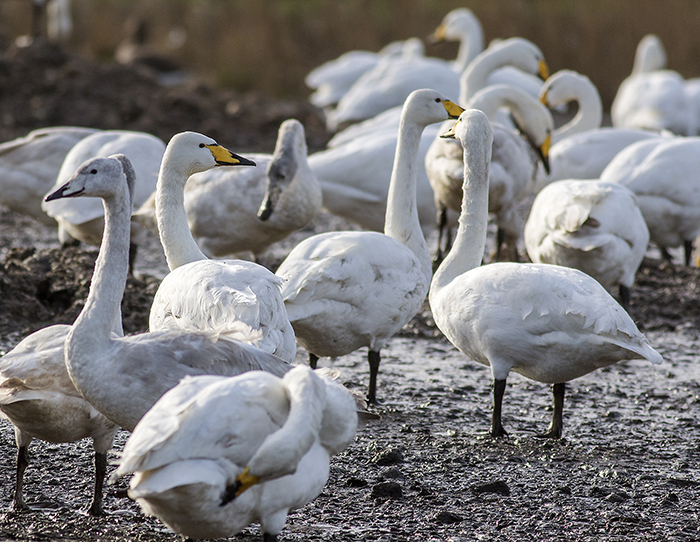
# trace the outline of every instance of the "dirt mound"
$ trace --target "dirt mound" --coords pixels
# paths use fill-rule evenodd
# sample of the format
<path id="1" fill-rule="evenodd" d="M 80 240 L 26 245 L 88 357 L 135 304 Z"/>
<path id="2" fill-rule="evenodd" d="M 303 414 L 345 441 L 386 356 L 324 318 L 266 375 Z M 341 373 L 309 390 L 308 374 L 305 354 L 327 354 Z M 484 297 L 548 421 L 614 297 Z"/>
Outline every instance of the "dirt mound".
<path id="1" fill-rule="evenodd" d="M 238 151 L 257 151 L 272 152 L 280 123 L 288 118 L 297 118 L 305 125 L 310 152 L 323 148 L 329 138 L 318 110 L 304 101 L 283 102 L 259 95 L 217 90 L 202 84 L 187 84 L 170 87 L 159 86 L 155 73 L 143 67 L 96 63 L 67 53 L 57 45 L 37 40 L 23 48 L 15 45 L 0 54 L 0 142 L 23 136 L 33 129 L 48 126 L 71 125 L 97 128 L 144 131 L 156 135 L 167 142 L 175 133 L 188 130 L 201 132 Z"/>

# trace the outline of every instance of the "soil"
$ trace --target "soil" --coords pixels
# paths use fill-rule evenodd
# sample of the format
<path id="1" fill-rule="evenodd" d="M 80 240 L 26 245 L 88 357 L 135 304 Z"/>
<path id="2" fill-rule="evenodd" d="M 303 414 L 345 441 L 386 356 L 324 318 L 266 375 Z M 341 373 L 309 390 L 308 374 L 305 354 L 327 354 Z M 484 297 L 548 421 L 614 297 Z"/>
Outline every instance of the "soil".
<path id="1" fill-rule="evenodd" d="M 569 383 L 564 414 L 564 439 L 541 440 L 533 436 L 547 427 L 552 396 L 544 385 L 511 375 L 504 403 L 504 423 L 510 436 L 496 439 L 485 436 L 491 417 L 490 371 L 464 357 L 437 331 L 427 306 L 383 351 L 379 379 L 379 418 L 364 423 L 351 447 L 332 459 L 330 479 L 320 497 L 291 514 L 279 540 L 490 541 L 566 540 L 577 541 L 700 541 L 700 364 L 700 269 L 662 262 L 651 251 L 639 271 L 628 312 L 666 360 L 658 367 L 642 361 L 622 362 Z M 305 123 L 312 151 L 321 148 L 327 139 L 319 113 L 303 101 L 287 102 L 193 86 L 163 89 L 149 73 L 117 66 L 93 64 L 43 43 L 21 49 L 10 49 L 0 54 L 0 141 L 18 137 L 39 126 L 69 124 L 150 131 L 166 139 L 182 129 L 202 131 L 237 150 L 271 152 L 279 123 L 292 115 Z M 67 444 L 32 443 L 24 493 L 30 512 L 8 512 L 15 480 L 15 446 L 11 424 L 0 419 L 0 540 L 173 541 L 180 538 L 123 496 L 128 480 L 123 479 L 105 489 L 106 517 L 92 518 L 81 511 L 89 503 L 93 473 L 90 441 Z M 89 248 L 59 249 L 54 230 L 0 207 L 0 350 L 7 351 L 30 332 L 53 323 L 73 323 L 87 294 L 96 252 Z M 166 269 L 158 241 L 152 237 L 137 259 L 135 276 L 129 279 L 123 305 L 125 332 L 145 332 L 151 299 Z M 337 367 L 346 386 L 364 391 L 368 373 L 365 350 L 335 360 L 323 359 L 320 364 Z M 304 235 L 343 225 L 323 213 L 312 225 L 266 255 L 263 263 L 274 269 L 289 248 Z M 233 539 L 258 540 L 260 531 L 254 524 Z M 129 433 L 120 432 L 110 459 L 115 461 Z M 32 107 L 22 107 L 21 97 L 31 96 Z"/>

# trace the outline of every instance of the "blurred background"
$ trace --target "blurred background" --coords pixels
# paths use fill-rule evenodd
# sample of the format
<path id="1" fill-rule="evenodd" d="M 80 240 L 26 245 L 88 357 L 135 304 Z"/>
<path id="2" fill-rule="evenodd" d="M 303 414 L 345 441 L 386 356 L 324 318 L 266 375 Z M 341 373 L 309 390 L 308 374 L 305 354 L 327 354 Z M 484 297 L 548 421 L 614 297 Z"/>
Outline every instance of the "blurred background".
<path id="1" fill-rule="evenodd" d="M 621 81 L 631 72 L 636 45 L 646 33 L 657 33 L 666 47 L 669 67 L 687 78 L 700 75 L 700 0 L 189 0 L 69 0 L 73 31 L 61 39 L 68 50 L 102 61 L 113 61 L 119 48 L 135 42 L 193 71 L 215 86 L 241 91 L 255 91 L 279 98 L 300 98 L 309 95 L 303 77 L 314 67 L 351 49 L 377 50 L 391 41 L 416 36 L 426 39 L 449 10 L 461 6 L 469 7 L 482 22 L 487 44 L 491 39 L 521 36 L 530 39 L 542 49 L 552 72 L 565 67 L 587 74 L 597 86 L 607 110 Z M 4 46 L 32 31 L 33 0 L 0 0 L 0 39 Z M 454 59 L 458 44 L 444 43 L 426 46 L 426 55 Z"/>

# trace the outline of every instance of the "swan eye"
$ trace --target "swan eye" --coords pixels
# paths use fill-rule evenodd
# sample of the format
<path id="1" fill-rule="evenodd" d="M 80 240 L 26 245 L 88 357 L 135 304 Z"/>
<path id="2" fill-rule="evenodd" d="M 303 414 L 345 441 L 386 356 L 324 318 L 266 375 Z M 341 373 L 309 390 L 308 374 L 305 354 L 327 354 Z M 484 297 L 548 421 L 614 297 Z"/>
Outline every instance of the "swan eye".
<path id="1" fill-rule="evenodd" d="M 97 170 L 95 169 L 93 169 L 89 172 L 92 174 L 97 174 Z"/>
<path id="2" fill-rule="evenodd" d="M 437 103 L 441 103 L 441 99 L 440 98 L 436 98 L 435 101 Z"/>
<path id="3" fill-rule="evenodd" d="M 199 148 L 204 148 L 205 146 L 205 144 L 204 143 L 200 143 L 199 146 Z"/>

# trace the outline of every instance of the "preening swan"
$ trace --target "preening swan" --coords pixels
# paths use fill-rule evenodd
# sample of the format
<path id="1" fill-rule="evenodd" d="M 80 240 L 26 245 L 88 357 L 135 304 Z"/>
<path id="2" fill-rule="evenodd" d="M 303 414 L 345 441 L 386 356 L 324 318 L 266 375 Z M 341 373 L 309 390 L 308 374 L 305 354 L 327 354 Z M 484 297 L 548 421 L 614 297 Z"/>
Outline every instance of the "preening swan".
<path id="1" fill-rule="evenodd" d="M 494 385 L 491 436 L 506 435 L 501 419 L 502 402 L 508 374 L 512 370 L 532 380 L 553 384 L 554 408 L 549 429 L 542 437 L 560 438 L 563 426 L 562 415 L 566 382 L 600 368 L 622 360 L 645 358 L 654 363 L 661 363 L 661 357 L 638 330 L 629 316 L 598 282 L 578 270 L 545 264 L 496 263 L 480 266 L 485 243 L 488 214 L 488 175 L 491 147 L 491 127 L 487 117 L 478 110 L 466 110 L 453 130 L 464 148 L 464 196 L 458 232 L 452 249 L 434 274 L 429 295 L 430 306 L 437 326 L 454 345 L 471 359 L 491 367 Z"/>
<path id="2" fill-rule="evenodd" d="M 227 333 L 230 325 L 236 335 L 239 321 L 261 332 L 251 344 L 288 361 L 293 360 L 296 352 L 294 332 L 286 314 L 280 287 L 282 280 L 263 266 L 244 260 L 209 260 L 198 247 L 189 228 L 184 203 L 185 185 L 190 175 L 219 166 L 256 165 L 252 161 L 233 154 L 209 137 L 193 132 L 183 132 L 174 136 L 169 142 L 160 168 L 155 201 L 158 229 L 170 272 L 162 281 L 154 298 L 149 320 L 150 330 L 214 330 L 220 333 Z"/>
<path id="3" fill-rule="evenodd" d="M 626 308 L 629 303 L 629 290 L 634 282 L 636 272 L 644 257 L 649 241 L 649 231 L 634 194 L 622 185 L 594 180 L 562 180 L 550 184 L 539 192 L 533 203 L 524 231 L 525 245 L 531 260 L 535 263 L 555 264 L 579 269 L 594 278 L 610 291 L 614 287 L 619 287 L 621 303 Z"/>
<path id="4" fill-rule="evenodd" d="M 53 186 L 66 155 L 79 141 L 98 130 L 88 128 L 60 126 L 34 130 L 22 137 L 0 144 L 0 202 L 11 210 L 31 217 L 49 226 L 56 227 L 56 221 L 42 210 L 42 201 L 48 190 Z"/>
<path id="5" fill-rule="evenodd" d="M 102 515 L 102 488 L 107 465 L 107 453 L 111 446 L 118 427 L 99 412 L 82 397 L 69 378 L 64 359 L 64 344 L 71 327 L 66 325 L 54 325 L 32 333 L 0 359 L 0 414 L 5 415 L 15 427 L 15 437 L 18 449 L 15 491 L 11 506 L 12 510 L 28 509 L 22 497 L 23 480 L 29 457 L 28 448 L 34 438 L 55 443 L 72 442 L 90 437 L 93 441 L 95 472 L 95 480 L 93 498 L 87 510 L 90 515 Z"/>
<path id="6" fill-rule="evenodd" d="M 578 109 L 573 119 L 554 131 L 552 137 L 553 144 L 549 152 L 550 172 L 545 172 L 543 168 L 538 169 L 537 190 L 541 190 L 546 184 L 562 179 L 598 179 L 606 166 L 621 150 L 633 143 L 644 139 L 661 137 L 660 133 L 647 130 L 606 127 L 601 127 L 603 108 L 600 96 L 594 84 L 585 76 L 571 70 L 560 70 L 551 76 L 543 86 L 540 101 L 550 109 L 576 102 Z"/>
<path id="7" fill-rule="evenodd" d="M 651 240 L 660 248 L 665 259 L 671 260 L 667 248 L 684 246 L 686 266 L 690 263 L 693 241 L 700 233 L 700 137 L 674 137 L 670 138 L 653 138 L 637 142 L 627 147 L 614 158 L 601 174 L 601 180 L 622 184 L 635 194 L 649 230 Z"/>
<path id="8" fill-rule="evenodd" d="M 88 296 L 83 309 L 68 334 L 65 344 L 65 361 L 71 380 L 87 401 L 113 422 L 125 429 L 132 430 L 141 418 L 160 397 L 187 375 L 214 374 L 233 376 L 249 370 L 260 369 L 282 376 L 291 366 L 279 358 L 214 331 L 167 331 L 115 337 L 110 332 L 114 321 L 118 318 L 128 270 L 129 235 L 132 204 L 128 186 L 135 182 L 133 168 L 123 154 L 113 157 L 92 159 L 81 166 L 70 180 L 47 198 L 86 197 L 102 197 L 105 207 L 105 231 Z M 241 335 L 254 333 L 241 323 Z"/>
<path id="9" fill-rule="evenodd" d="M 424 126 L 456 116 L 461 109 L 432 89 L 412 92 L 404 105 L 389 192 L 384 233 L 372 232 L 327 232 L 307 238 L 293 249 L 277 270 L 279 276 L 289 280 L 283 287 L 285 305 L 299 342 L 309 353 L 313 365 L 316 356 L 342 356 L 367 345 L 370 369 L 369 402 L 376 402 L 376 382 L 380 359 L 380 350 L 420 309 L 428 289 L 431 273 L 430 255 L 420 228 L 416 203 L 416 187 L 419 165 L 417 151 Z"/>
<path id="10" fill-rule="evenodd" d="M 524 223 L 520 208 L 524 199 L 534 191 L 536 173 L 540 162 L 548 169 L 548 152 L 551 141 L 551 133 L 554 127 L 551 115 L 543 105 L 523 91 L 507 85 L 490 85 L 475 94 L 466 106 L 483 111 L 492 122 L 493 143 L 489 173 L 489 212 L 495 214 L 498 231 L 494 259 L 518 260 L 517 244 L 522 235 Z M 446 210 L 460 212 L 462 201 L 463 169 L 463 151 L 458 140 L 435 138 L 425 157 L 425 169 L 434 192 L 435 204 L 438 209 L 438 243 L 436 262 L 440 262 L 442 251 L 441 242 L 444 231 L 448 226 Z M 504 108 L 508 109 L 519 126 L 519 132 L 496 121 L 496 113 Z"/>
<path id="11" fill-rule="evenodd" d="M 259 522 L 265 541 L 275 540 L 285 524 L 288 512 L 311 501 L 320 493 L 328 478 L 330 456 L 345 449 L 354 438 L 357 422 L 354 399 L 344 387 L 303 366 L 297 366 L 281 378 L 257 370 L 232 378 L 203 376 L 187 378 L 161 398 L 139 423 L 125 446 L 116 475 L 136 472 L 130 483 L 129 495 L 149 514 L 155 515 L 176 532 L 196 539 L 230 537 L 252 522 Z"/>

